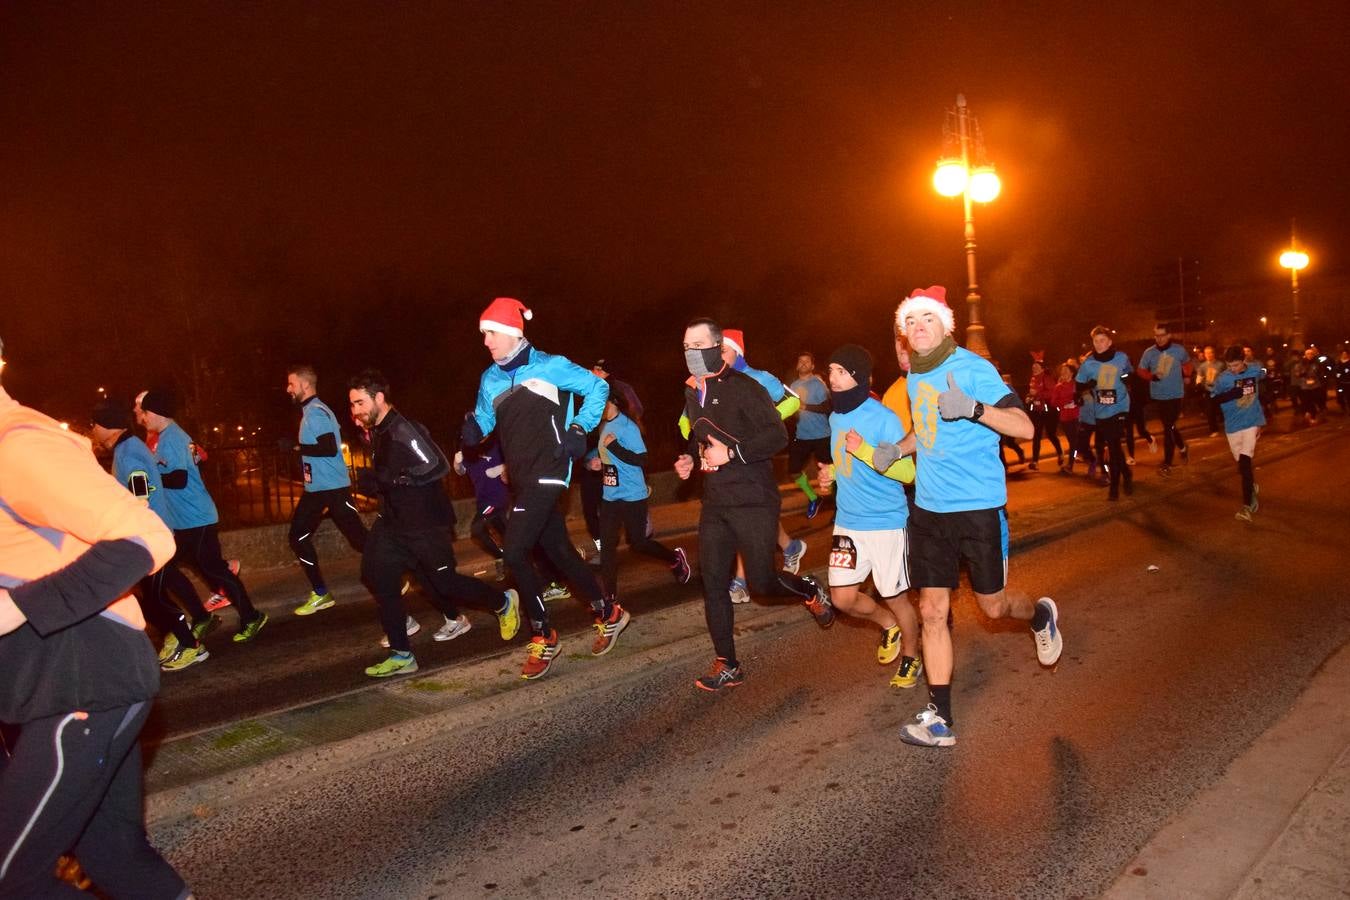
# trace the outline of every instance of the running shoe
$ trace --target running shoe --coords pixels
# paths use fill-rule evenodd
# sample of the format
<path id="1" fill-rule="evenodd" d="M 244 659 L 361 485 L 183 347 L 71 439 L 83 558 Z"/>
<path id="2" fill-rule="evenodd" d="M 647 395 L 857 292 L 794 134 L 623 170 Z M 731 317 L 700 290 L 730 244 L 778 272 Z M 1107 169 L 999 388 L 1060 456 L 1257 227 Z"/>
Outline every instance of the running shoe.
<path id="1" fill-rule="evenodd" d="M 503 559 L 499 558 L 494 561 L 495 576 L 495 580 L 499 582 L 505 580 L 506 574 L 506 567 Z"/>
<path id="2" fill-rule="evenodd" d="M 629 624 L 630 614 L 617 603 L 613 603 L 610 616 L 606 619 L 597 618 L 594 626 L 597 632 L 591 651 L 593 656 L 604 655 L 612 649 L 618 637 Z"/>
<path id="3" fill-rule="evenodd" d="M 1252 487 L 1252 499 L 1249 507 L 1251 514 L 1257 512 L 1259 508 L 1259 502 L 1258 498 L 1259 490 L 1259 485 L 1254 483 Z"/>
<path id="4" fill-rule="evenodd" d="M 161 664 L 165 662 L 175 654 L 180 647 L 180 643 L 177 637 L 172 632 L 165 636 L 164 641 L 158 655 L 158 660 Z"/>
<path id="5" fill-rule="evenodd" d="M 269 621 L 269 617 L 264 613 L 259 612 L 255 618 L 241 627 L 240 631 L 233 636 L 232 640 L 237 643 L 240 643 L 252 641 Z"/>
<path id="6" fill-rule="evenodd" d="M 1159 475 L 1166 477 L 1171 475 L 1172 470 L 1172 466 L 1165 464 L 1159 465 L 1158 471 Z"/>
<path id="7" fill-rule="evenodd" d="M 713 666 L 708 673 L 695 679 L 695 686 L 703 691 L 716 692 L 724 688 L 739 686 L 744 680 L 744 672 L 740 666 L 729 666 L 724 658 L 715 658 Z"/>
<path id="8" fill-rule="evenodd" d="M 808 520 L 814 518 L 819 511 L 821 504 L 820 498 L 816 498 L 816 499 L 808 501 L 806 512 L 806 517 Z"/>
<path id="9" fill-rule="evenodd" d="M 917 721 L 902 726 L 900 735 L 903 742 L 917 746 L 934 747 L 948 747 L 956 744 L 956 736 L 945 720 L 938 713 L 934 704 L 928 704 L 926 708 L 918 713 L 915 717 Z"/>
<path id="10" fill-rule="evenodd" d="M 543 635 L 534 635 L 528 644 L 527 657 L 522 670 L 521 677 L 528 680 L 532 680 L 542 677 L 549 669 L 552 662 L 559 652 L 560 646 L 556 630 L 550 630 L 547 636 Z"/>
<path id="11" fill-rule="evenodd" d="M 544 590 L 541 599 L 545 603 L 569 599 L 573 596 L 568 588 L 555 581 L 550 583 Z"/>
<path id="12" fill-rule="evenodd" d="M 167 659 L 161 662 L 161 671 L 177 671 L 205 661 L 209 658 L 209 653 L 205 647 L 200 645 L 195 647 L 180 647 Z"/>
<path id="13" fill-rule="evenodd" d="M 1158 445 L 1156 439 L 1150 436 L 1147 440 L 1150 454 L 1156 454 L 1158 451 Z"/>
<path id="14" fill-rule="evenodd" d="M 520 624 L 520 604 L 518 591 L 511 589 L 504 592 L 505 605 L 502 611 L 497 614 L 499 622 L 499 630 L 502 640 L 510 641 L 518 632 Z"/>
<path id="15" fill-rule="evenodd" d="M 1251 508 L 1247 506 L 1243 506 L 1235 515 L 1236 519 L 1249 523 L 1253 521 L 1253 518 Z"/>
<path id="16" fill-rule="evenodd" d="M 410 637 L 414 635 L 420 631 L 420 624 L 411 615 L 407 615 L 405 622 L 405 626 L 406 634 Z M 379 641 L 379 645 L 387 650 L 390 646 L 387 635 L 381 637 Z"/>
<path id="17" fill-rule="evenodd" d="M 192 632 L 195 638 L 199 641 L 203 640 L 206 636 L 218 628 L 222 624 L 222 620 L 218 615 L 210 614 L 207 618 L 194 622 L 191 627 Z"/>
<path id="18" fill-rule="evenodd" d="M 906 656 L 901 659 L 900 667 L 890 681 L 890 686 L 905 689 L 913 688 L 917 683 L 918 678 L 922 671 L 922 661 L 914 657 Z"/>
<path id="19" fill-rule="evenodd" d="M 1182 462 L 1188 464 L 1189 462 L 1189 449 L 1186 445 L 1178 449 L 1181 456 Z"/>
<path id="20" fill-rule="evenodd" d="M 241 561 L 238 559 L 232 559 L 227 561 L 227 567 L 231 574 L 237 577 L 241 569 Z"/>
<path id="21" fill-rule="evenodd" d="M 335 601 L 330 592 L 326 592 L 321 595 L 311 590 L 307 599 L 293 611 L 296 616 L 308 616 L 335 605 Z"/>
<path id="22" fill-rule="evenodd" d="M 877 650 L 877 657 L 879 665 L 888 665 L 896 659 L 900 652 L 901 628 L 897 625 L 882 630 L 880 643 Z"/>
<path id="23" fill-rule="evenodd" d="M 809 598 L 803 601 L 803 604 L 811 614 L 821 628 L 828 628 L 833 624 L 835 613 L 827 592 L 812 576 L 804 576 L 803 580 L 808 582 L 814 590 L 814 594 Z"/>
<path id="24" fill-rule="evenodd" d="M 680 584 L 687 584 L 691 578 L 692 570 L 687 558 L 687 555 L 683 548 L 677 547 L 673 550 L 677 560 L 672 564 L 671 569 L 673 575 L 676 581 Z"/>
<path id="25" fill-rule="evenodd" d="M 385 660 L 364 670 L 367 676 L 375 678 L 383 678 L 414 673 L 419 670 L 418 664 L 413 654 L 394 652 Z"/>
<path id="26" fill-rule="evenodd" d="M 203 605 L 207 612 L 212 612 L 230 606 L 231 602 L 227 596 L 218 592 L 213 591 Z"/>
<path id="27" fill-rule="evenodd" d="M 783 569 L 793 574 L 797 574 L 803 557 L 807 549 L 806 541 L 799 539 L 791 539 L 784 550 L 784 562 Z"/>
<path id="28" fill-rule="evenodd" d="M 1127 466 L 1131 466 L 1132 467 L 1136 465 L 1136 459 L 1132 456 L 1127 456 L 1125 461 Z"/>
<path id="29" fill-rule="evenodd" d="M 730 599 L 733 604 L 740 604 L 749 603 L 751 598 L 748 592 L 748 588 L 744 579 L 734 577 L 729 586 Z"/>
<path id="30" fill-rule="evenodd" d="M 433 635 L 433 640 L 440 642 L 452 640 L 468 632 L 472 627 L 467 617 L 462 614 L 455 619 L 445 618 L 445 622 Z"/>
<path id="31" fill-rule="evenodd" d="M 1058 660 L 1062 651 L 1062 635 L 1058 627 L 1058 613 L 1056 603 L 1049 597 L 1042 597 L 1037 602 L 1037 607 L 1044 608 L 1048 614 L 1046 624 L 1038 630 L 1033 628 L 1033 635 L 1035 639 L 1037 653 L 1040 663 L 1045 666 L 1054 665 Z"/>
<path id="32" fill-rule="evenodd" d="M 1034 461 L 1027 466 L 1030 471 L 1038 471 L 1039 469 L 1038 462 Z"/>

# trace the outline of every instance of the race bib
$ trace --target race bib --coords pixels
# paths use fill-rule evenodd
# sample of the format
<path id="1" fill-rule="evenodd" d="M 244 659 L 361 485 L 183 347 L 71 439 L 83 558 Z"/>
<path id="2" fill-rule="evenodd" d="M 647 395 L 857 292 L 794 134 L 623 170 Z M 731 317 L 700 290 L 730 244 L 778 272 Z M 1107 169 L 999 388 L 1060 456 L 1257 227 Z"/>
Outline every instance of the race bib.
<path id="1" fill-rule="evenodd" d="M 303 472 L 303 480 L 306 485 L 312 483 L 312 467 L 310 463 L 306 462 L 302 464 Z"/>
<path id="2" fill-rule="evenodd" d="M 1256 393 L 1256 380 L 1250 378 L 1248 379 L 1242 379 L 1239 383 L 1241 390 L 1241 395 L 1244 397 L 1250 396 Z"/>
<path id="3" fill-rule="evenodd" d="M 601 469 L 603 486 L 608 487 L 618 487 L 619 482 L 617 468 L 614 464 L 604 464 Z"/>
<path id="4" fill-rule="evenodd" d="M 857 552 L 856 547 L 851 537 L 847 535 L 835 534 L 832 538 L 832 543 L 828 567 L 853 570 L 857 568 Z"/>
<path id="5" fill-rule="evenodd" d="M 1116 389 L 1101 389 L 1097 391 L 1097 402 L 1099 405 L 1106 406 L 1114 405 L 1116 401 Z"/>

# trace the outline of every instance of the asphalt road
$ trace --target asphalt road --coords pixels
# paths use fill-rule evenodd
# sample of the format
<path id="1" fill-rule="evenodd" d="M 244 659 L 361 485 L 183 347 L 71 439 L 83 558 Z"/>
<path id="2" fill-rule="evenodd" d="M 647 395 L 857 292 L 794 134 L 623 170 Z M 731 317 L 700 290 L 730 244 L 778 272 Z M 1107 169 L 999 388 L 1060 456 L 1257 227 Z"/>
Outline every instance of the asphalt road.
<path id="1" fill-rule="evenodd" d="M 1012 585 L 1059 600 L 1067 649 L 1055 671 L 1041 669 L 1025 627 L 986 622 L 967 595 L 956 606 L 955 749 L 930 751 L 900 744 L 896 731 L 922 705 L 922 694 L 893 690 L 874 658 L 875 629 L 842 622 L 823 634 L 803 614 L 739 636 L 746 685 L 714 697 L 690 686 L 712 654 L 704 641 L 683 641 L 661 654 L 565 665 L 546 680 L 467 707 L 436 735 L 373 759 L 356 759 L 246 801 L 156 825 L 151 835 L 203 897 L 767 897 L 1092 896 L 1106 888 L 1138 848 L 1282 714 L 1325 658 L 1350 638 L 1350 598 L 1342 572 L 1350 491 L 1350 446 L 1339 440 L 1258 469 L 1262 507 L 1253 526 L 1234 521 L 1236 475 L 1202 480 L 1167 503 L 1137 507 L 1014 557 Z M 291 678 L 346 679 L 354 651 L 333 645 L 334 664 L 292 672 Z M 693 615 L 686 604 L 665 615 Z"/>

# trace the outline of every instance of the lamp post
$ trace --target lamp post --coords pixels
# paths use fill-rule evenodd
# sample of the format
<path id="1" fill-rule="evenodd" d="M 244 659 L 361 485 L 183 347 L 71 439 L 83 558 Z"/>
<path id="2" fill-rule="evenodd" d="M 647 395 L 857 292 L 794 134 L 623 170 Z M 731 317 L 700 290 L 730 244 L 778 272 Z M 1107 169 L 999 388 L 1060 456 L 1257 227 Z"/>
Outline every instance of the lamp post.
<path id="1" fill-rule="evenodd" d="M 1293 224 L 1291 222 L 1291 237 L 1290 248 L 1282 253 L 1279 258 L 1280 266 L 1290 269 L 1291 279 L 1291 289 L 1293 309 L 1293 326 L 1291 338 L 1291 342 L 1297 350 L 1303 348 L 1303 337 L 1299 306 L 1298 272 L 1309 264 L 1309 257 L 1307 253 L 1298 249 L 1296 236 Z"/>
<path id="2" fill-rule="evenodd" d="M 978 286 L 976 262 L 976 247 L 973 216 L 973 203 L 989 203 L 997 197 L 1001 189 L 999 177 L 986 159 L 983 139 L 978 120 L 970 113 L 963 94 L 958 94 L 956 108 L 948 111 L 944 125 L 944 156 L 939 161 L 933 177 L 933 184 L 939 194 L 949 197 L 962 196 L 964 211 L 964 245 L 966 258 L 968 287 L 967 300 L 969 317 L 966 334 L 967 348 L 986 359 L 990 357 L 981 314 L 981 299 Z"/>

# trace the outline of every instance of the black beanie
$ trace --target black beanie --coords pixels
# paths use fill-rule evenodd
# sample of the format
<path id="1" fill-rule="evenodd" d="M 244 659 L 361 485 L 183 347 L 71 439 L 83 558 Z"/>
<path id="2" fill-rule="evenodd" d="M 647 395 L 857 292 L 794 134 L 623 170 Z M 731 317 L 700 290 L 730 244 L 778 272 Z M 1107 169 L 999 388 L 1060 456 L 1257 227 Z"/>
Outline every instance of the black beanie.
<path id="1" fill-rule="evenodd" d="M 860 386 L 869 386 L 873 363 L 871 355 L 865 348 L 855 344 L 846 344 L 836 349 L 831 355 L 829 364 L 837 364 L 851 375 Z"/>
<path id="2" fill-rule="evenodd" d="M 127 429 L 131 427 L 132 421 L 132 409 L 127 403 L 110 398 L 105 398 L 95 406 L 90 419 L 95 424 L 110 429 Z"/>
<path id="3" fill-rule="evenodd" d="M 175 405 L 172 397 L 167 391 L 159 390 L 149 390 L 141 400 L 141 407 L 143 411 L 157 414 L 169 418 L 175 418 Z"/>

